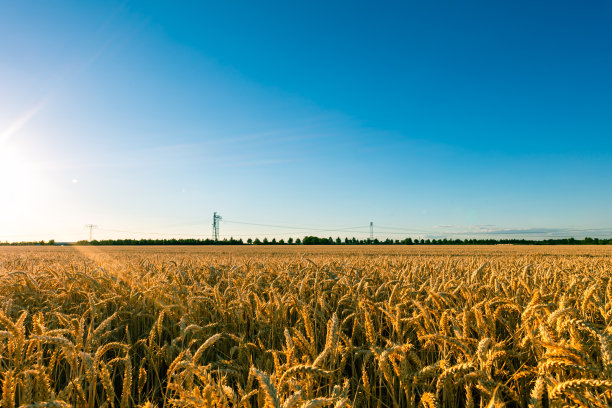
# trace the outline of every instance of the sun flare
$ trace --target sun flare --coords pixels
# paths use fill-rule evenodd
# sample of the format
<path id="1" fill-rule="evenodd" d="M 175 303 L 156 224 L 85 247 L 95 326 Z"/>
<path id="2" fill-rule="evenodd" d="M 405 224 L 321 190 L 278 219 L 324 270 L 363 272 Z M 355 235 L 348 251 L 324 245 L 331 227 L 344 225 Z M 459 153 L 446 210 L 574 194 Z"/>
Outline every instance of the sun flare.
<path id="1" fill-rule="evenodd" d="M 33 166 L 18 149 L 7 144 L 4 144 L 0 146 L 0 191 L 2 191 L 2 198 L 0 201 L 0 209 L 3 218 L 16 216 L 24 213 L 32 208 L 33 199 L 40 184 Z"/>
<path id="2" fill-rule="evenodd" d="M 13 184 L 21 182 L 25 176 L 24 171 L 26 170 L 27 166 L 17 149 L 5 144 L 5 145 L 0 146 L 0 179 L 5 183 L 11 182 Z M 6 184 L 2 186 L 7 188 Z"/>

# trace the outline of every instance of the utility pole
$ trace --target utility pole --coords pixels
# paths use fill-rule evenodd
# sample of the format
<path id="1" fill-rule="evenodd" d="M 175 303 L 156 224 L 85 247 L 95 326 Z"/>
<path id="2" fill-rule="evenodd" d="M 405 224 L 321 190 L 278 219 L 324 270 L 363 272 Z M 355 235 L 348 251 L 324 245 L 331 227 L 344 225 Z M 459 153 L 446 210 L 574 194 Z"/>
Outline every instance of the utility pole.
<path id="1" fill-rule="evenodd" d="M 373 242 L 373 223 L 371 220 L 370 225 L 370 240 L 372 244 Z"/>
<path id="2" fill-rule="evenodd" d="M 89 241 L 92 241 L 93 234 L 93 230 L 94 228 L 98 228 L 98 226 L 96 225 L 90 224 L 86 224 L 88 225 L 84 225 L 86 226 L 84 227 L 89 229 Z"/>
<path id="3" fill-rule="evenodd" d="M 214 241 L 218 241 L 219 237 L 219 221 L 222 220 L 222 217 L 215 212 L 214 211 L 213 220 L 213 239 Z"/>

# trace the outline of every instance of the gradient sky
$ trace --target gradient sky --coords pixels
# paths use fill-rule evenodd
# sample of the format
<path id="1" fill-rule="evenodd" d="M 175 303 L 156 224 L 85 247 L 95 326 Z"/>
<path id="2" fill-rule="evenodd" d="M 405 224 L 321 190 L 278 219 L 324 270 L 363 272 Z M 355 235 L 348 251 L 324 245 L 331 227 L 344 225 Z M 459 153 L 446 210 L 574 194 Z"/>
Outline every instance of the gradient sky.
<path id="1" fill-rule="evenodd" d="M 95 238 L 123 237 L 210 236 L 213 211 L 222 214 L 221 236 L 366 236 L 372 220 L 378 237 L 479 236 L 612 236 L 612 3 L 608 1 L 489 1 L 368 2 L 182 2 L 0 1 L 0 240 L 87 239 L 86 223 L 96 224 Z"/>

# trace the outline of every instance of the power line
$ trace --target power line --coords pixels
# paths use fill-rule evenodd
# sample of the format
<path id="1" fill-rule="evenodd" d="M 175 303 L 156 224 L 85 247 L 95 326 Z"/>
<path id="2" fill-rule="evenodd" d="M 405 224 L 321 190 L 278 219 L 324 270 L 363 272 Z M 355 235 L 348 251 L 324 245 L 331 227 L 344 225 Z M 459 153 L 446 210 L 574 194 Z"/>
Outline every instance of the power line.
<path id="1" fill-rule="evenodd" d="M 475 236 L 514 235 L 521 235 L 526 234 L 543 238 L 562 235 L 566 232 L 571 231 L 610 231 L 612 234 L 612 228 L 582 229 L 573 229 L 549 231 L 543 230 L 530 230 L 518 231 L 514 230 L 482 231 L 468 231 L 444 232 L 431 230 L 427 231 L 407 230 L 395 227 L 383 226 L 381 230 L 376 231 L 377 235 L 403 235 L 424 234 L 436 236 L 463 236 L 470 235 Z M 319 232 L 350 232 L 362 234 L 368 234 L 367 230 L 368 226 L 363 226 L 323 229 L 325 228 L 311 228 L 292 226 L 268 224 L 223 220 L 228 223 L 259 226 L 273 228 L 280 228 L 293 229 L 290 231 L 277 231 L 273 233 L 239 234 L 231 234 L 232 237 L 249 237 L 254 235 L 263 236 L 272 236 Z M 192 234 L 165 232 L 143 231 L 139 231 L 115 229 L 99 229 L 103 231 L 135 234 L 152 235 L 178 236 L 201 237 L 205 237 L 205 234 Z M 373 228 L 370 231 L 370 238 L 373 239 Z M 390 227 L 394 230 L 389 231 Z"/>
<path id="2" fill-rule="evenodd" d="M 383 234 L 392 235 L 410 235 L 415 234 L 441 236 L 463 236 L 470 235 L 475 236 L 508 235 L 522 235 L 541 236 L 546 237 L 554 235 L 561 235 L 572 232 L 606 231 L 612 233 L 612 228 L 574 228 L 559 230 L 544 230 L 540 229 L 524 230 L 467 231 L 442 231 L 434 229 L 419 230 L 403 227 L 379 225 L 376 231 L 377 235 Z M 368 234 L 369 225 L 364 225 L 349 227 L 324 228 L 262 223 L 223 219 L 222 223 L 241 225 L 245 225 L 277 229 L 294 230 L 292 231 L 277 231 L 276 234 L 288 235 L 294 233 L 302 233 L 306 234 L 320 232 L 350 232 L 362 234 Z M 122 232 L 163 235 L 204 236 L 199 234 L 179 234 L 152 232 L 144 232 L 115 230 L 117 232 Z M 204 223 L 199 221 L 192 223 L 183 223 L 179 225 L 192 226 L 200 225 Z M 271 236 L 275 234 L 269 233 L 264 234 L 260 233 L 256 235 Z M 373 229 L 370 229 L 370 237 L 373 238 Z M 251 236 L 249 235 L 232 235 L 235 236 Z"/>
<path id="3" fill-rule="evenodd" d="M 140 231 L 113 229 L 99 228 L 100 231 L 108 232 L 112 232 L 132 234 L 154 235 L 177 236 L 200 237 L 208 237 L 211 235 L 199 234 L 188 234 L 182 233 L 162 232 Z M 255 235 L 258 236 L 274 236 L 283 235 L 298 234 L 303 233 L 305 234 L 314 232 L 311 230 L 306 230 L 298 231 L 295 230 L 291 231 L 277 231 L 273 233 L 242 234 L 228 234 L 234 237 L 251 237 Z M 366 231 L 354 231 L 356 232 L 366 234 Z M 327 231 L 344 232 L 337 230 L 324 230 Z"/>
<path id="4" fill-rule="evenodd" d="M 447 236 L 477 236 L 486 237 L 504 235 L 508 236 L 517 235 L 529 235 L 535 238 L 553 238 L 565 237 L 571 232 L 605 231 L 612 234 L 612 228 L 574 228 L 550 230 L 544 229 L 515 230 L 469 231 L 416 230 L 403 227 L 382 225 L 375 235 L 401 235 L 405 236 L 414 235 L 428 235 L 434 239 Z M 288 231 L 276 231 L 272 233 L 231 234 L 232 237 L 240 238 L 244 237 L 259 236 L 267 237 L 272 236 L 298 234 L 305 234 L 325 232 L 368 234 L 368 228 L 370 240 L 374 239 L 373 221 L 368 224 L 350 227 L 326 228 L 316 228 L 300 226 L 262 223 L 222 219 L 215 211 L 213 217 L 213 239 L 218 241 L 220 221 L 231 224 L 252 226 L 287 230 Z M 150 231 L 139 231 L 116 229 L 104 229 L 100 231 L 134 234 L 166 236 L 177 236 L 198 238 L 206 236 L 202 234 L 192 234 Z M 89 223 L 86 227 L 90 229 L 90 242 L 92 239 L 93 229 L 99 227 Z M 179 225 L 201 225 L 202 221 L 194 223 L 183 223 Z"/>
<path id="5" fill-rule="evenodd" d="M 377 225 L 376 236 L 410 236 L 419 235 L 435 239 L 447 237 L 476 237 L 515 236 L 529 236 L 535 239 L 558 238 L 571 237 L 571 233 L 590 232 L 606 235 L 612 235 L 612 227 L 584 228 L 560 228 L 554 229 L 538 228 L 519 230 L 521 229 L 479 230 L 458 230 L 452 231 L 452 226 L 447 226 L 451 231 L 443 231 L 443 227 L 419 230 L 400 226 Z M 262 231 L 261 233 L 239 234 L 228 234 L 235 238 L 250 237 L 269 237 L 288 236 L 302 234 L 306 235 L 320 233 L 353 233 L 365 237 L 369 236 L 372 241 L 374 236 L 373 221 L 369 225 L 329 228 L 276 224 L 221 219 L 215 212 L 218 221 L 213 220 L 213 238 L 218 240 L 220 223 L 261 227 L 278 230 L 273 232 Z M 196 221 L 164 226 L 155 227 L 156 231 L 139 231 L 120 229 L 101 228 L 93 224 L 88 224 L 84 227 L 89 229 L 89 241 L 93 240 L 93 229 L 99 229 L 100 231 L 127 234 L 136 234 L 172 237 L 204 238 L 209 236 L 203 234 L 159 232 L 159 230 L 181 226 L 194 226 L 203 225 L 205 221 Z M 9 235 L 0 235 L 0 237 L 11 237 L 43 235 L 43 234 L 13 234 Z"/>
<path id="6" fill-rule="evenodd" d="M 352 227 L 346 227 L 329 229 L 325 228 L 315 228 L 294 226 L 282 225 L 266 224 L 249 222 L 228 220 L 224 219 L 223 222 L 225 223 L 246 225 L 266 227 L 273 228 L 277 228 L 294 229 L 308 231 L 313 231 L 326 232 L 324 231 L 350 232 L 350 230 L 361 228 L 369 228 L 363 225 Z"/>

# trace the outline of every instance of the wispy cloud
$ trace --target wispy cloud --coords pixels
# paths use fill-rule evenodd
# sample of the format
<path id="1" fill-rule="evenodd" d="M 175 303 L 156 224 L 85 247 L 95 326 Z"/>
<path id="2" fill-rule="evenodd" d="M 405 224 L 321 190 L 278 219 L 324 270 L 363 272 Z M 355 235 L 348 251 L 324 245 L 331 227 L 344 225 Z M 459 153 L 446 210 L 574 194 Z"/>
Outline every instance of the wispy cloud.
<path id="1" fill-rule="evenodd" d="M 293 163 L 304 160 L 300 156 L 283 152 L 276 153 L 272 152 L 263 153 L 257 150 L 236 152 L 230 149 L 216 149 L 203 143 L 193 144 L 180 144 L 149 148 L 115 151 L 98 153 L 95 158 L 76 157 L 39 163 L 40 167 L 50 171 L 108 169 L 135 169 L 180 167 L 186 165 L 230 167 L 242 167 L 265 166 Z"/>
<path id="2" fill-rule="evenodd" d="M 590 228 L 560 227 L 536 227 L 530 228 L 510 227 L 506 228 L 493 225 L 436 225 L 429 228 L 421 228 L 417 230 L 409 228 L 379 226 L 381 234 L 386 234 L 412 236 L 417 235 L 423 238 L 435 239 L 448 238 L 479 238 L 484 239 L 488 238 L 501 239 L 507 238 L 530 239 L 567 238 L 571 237 L 580 238 L 588 236 L 593 237 L 612 237 L 612 227 Z"/>
<path id="3" fill-rule="evenodd" d="M 257 147 L 264 147 L 269 145 L 273 145 L 319 139 L 325 137 L 316 131 L 316 128 L 312 125 L 279 128 L 245 134 L 231 135 L 221 137 L 219 136 L 209 139 L 203 136 L 201 140 L 194 142 L 170 144 L 143 148 L 142 153 L 155 152 L 179 155 L 191 155 L 206 148 L 226 148 L 247 147 L 250 149 Z"/>
<path id="4" fill-rule="evenodd" d="M 485 228 L 482 226 L 472 226 L 474 227 L 450 228 L 445 231 L 436 232 L 431 234 L 429 238 L 436 238 L 445 236 L 462 237 L 502 238 L 504 237 L 511 238 L 541 239 L 552 238 L 595 236 L 612 236 L 612 227 L 600 228 L 573 228 L 569 227 L 547 228 Z"/>
<path id="5" fill-rule="evenodd" d="M 270 165 L 285 164 L 294 163 L 298 161 L 297 159 L 292 159 L 289 158 L 285 159 L 267 159 L 257 160 L 235 161 L 226 163 L 226 167 L 244 167 L 263 166 Z"/>
<path id="6" fill-rule="evenodd" d="M 195 142 L 179 143 L 143 147 L 127 150 L 98 152 L 96 159 L 75 158 L 71 159 L 64 158 L 60 161 L 46 163 L 44 167 L 50 170 L 75 169 L 122 168 L 136 168 L 152 166 L 163 166 L 192 163 L 215 165 L 226 167 L 242 167 L 271 165 L 292 163 L 305 160 L 299 155 L 304 150 L 300 148 L 289 149 L 283 148 L 274 149 L 268 147 L 323 137 L 312 133 L 306 133 L 306 127 L 297 126 L 292 128 L 275 129 L 267 131 L 221 138 L 200 140 Z"/>
<path id="7" fill-rule="evenodd" d="M 516 228 L 494 229 L 490 229 L 477 232 L 477 234 L 488 235 L 523 235 L 528 236 L 532 235 L 541 236 L 560 237 L 571 236 L 604 234 L 605 235 L 612 234 L 612 227 L 607 228 L 591 228 L 593 229 L 585 228 Z"/>

